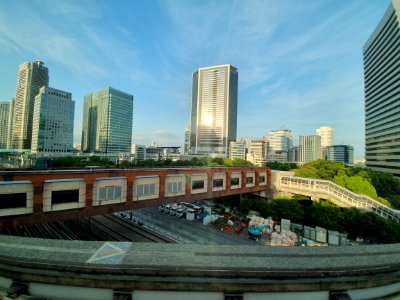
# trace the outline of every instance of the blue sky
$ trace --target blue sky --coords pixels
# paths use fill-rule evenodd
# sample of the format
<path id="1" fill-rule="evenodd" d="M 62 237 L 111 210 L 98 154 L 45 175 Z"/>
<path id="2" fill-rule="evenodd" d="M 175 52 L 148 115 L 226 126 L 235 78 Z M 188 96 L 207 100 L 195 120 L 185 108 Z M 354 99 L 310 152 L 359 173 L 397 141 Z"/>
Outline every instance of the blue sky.
<path id="1" fill-rule="evenodd" d="M 362 47 L 388 7 L 390 0 L 294 0 L 230 1 L 226 0 L 206 1 L 181 0 L 145 1 L 118 0 L 114 1 L 88 0 L 1 0 L 0 8 L 0 101 L 6 101 L 15 96 L 18 65 L 27 61 L 43 60 L 49 69 L 51 86 L 72 93 L 75 103 L 75 121 L 74 142 L 80 142 L 84 95 L 109 86 L 134 94 L 133 143 L 149 145 L 153 141 L 162 146 L 183 145 L 185 126 L 190 122 L 191 74 L 196 68 L 222 64 L 231 64 L 239 68 L 238 136 L 257 138 L 264 136 L 271 130 L 285 128 L 292 129 L 296 144 L 300 134 L 314 134 L 319 126 L 330 126 L 335 129 L 335 144 L 350 144 L 354 146 L 356 158 L 364 158 L 364 108 Z"/>

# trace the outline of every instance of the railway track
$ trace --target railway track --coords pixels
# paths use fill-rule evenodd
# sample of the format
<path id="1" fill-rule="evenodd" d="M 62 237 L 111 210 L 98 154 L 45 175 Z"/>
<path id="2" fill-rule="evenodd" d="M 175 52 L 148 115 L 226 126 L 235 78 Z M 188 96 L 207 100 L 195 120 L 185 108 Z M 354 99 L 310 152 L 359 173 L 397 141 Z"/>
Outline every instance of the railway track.
<path id="1" fill-rule="evenodd" d="M 132 236 L 132 238 L 137 237 L 138 235 L 152 242 L 161 243 L 171 243 L 175 242 L 168 238 L 147 229 L 137 224 L 128 221 L 121 217 L 114 215 L 105 215 L 93 217 L 91 218 L 101 222 L 103 225 L 111 227 L 119 233 L 124 235 L 124 236 L 128 237 Z"/>
<path id="2" fill-rule="evenodd" d="M 21 226 L 0 228 L 0 235 L 10 235 L 26 237 L 32 237 L 49 239 L 70 240 L 99 240 L 106 241 L 108 240 L 115 241 L 152 242 L 157 243 L 176 243 L 176 242 L 149 229 L 116 215 L 106 215 L 87 218 L 77 219 L 73 221 L 38 224 L 30 226 L 25 225 Z"/>

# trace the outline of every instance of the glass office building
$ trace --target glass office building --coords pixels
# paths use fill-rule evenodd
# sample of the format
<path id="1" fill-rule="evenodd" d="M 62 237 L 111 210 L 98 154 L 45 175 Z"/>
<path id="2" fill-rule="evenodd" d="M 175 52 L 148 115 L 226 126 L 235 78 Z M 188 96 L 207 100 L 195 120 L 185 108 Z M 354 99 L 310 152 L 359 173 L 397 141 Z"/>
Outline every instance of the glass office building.
<path id="1" fill-rule="evenodd" d="M 328 146 L 326 149 L 326 160 L 340 162 L 346 164 L 353 164 L 354 160 L 354 149 L 352 146 L 346 145 L 331 145 L 333 146 Z"/>
<path id="2" fill-rule="evenodd" d="M 210 67 L 200 68 L 193 73 L 192 78 L 192 93 L 190 147 L 190 154 L 197 154 L 226 157 L 229 155 L 229 146 L 231 142 L 236 140 L 237 130 L 238 79 L 238 72 L 237 68 L 230 65 L 219 65 Z"/>
<path id="3" fill-rule="evenodd" d="M 267 161 L 277 161 L 283 163 L 288 162 L 288 155 L 289 151 L 293 146 L 292 133 L 290 129 L 283 129 L 279 130 L 274 130 L 269 132 L 268 137 L 268 152 Z"/>
<path id="4" fill-rule="evenodd" d="M 95 152 L 108 154 L 113 153 L 130 153 L 131 149 L 133 111 L 133 95 L 128 94 L 113 88 L 108 87 L 84 97 L 84 106 L 82 132 L 82 151 L 87 152 Z"/>
<path id="5" fill-rule="evenodd" d="M 364 74 L 365 96 L 365 150 L 366 166 L 374 169 L 380 171 L 390 172 L 397 176 L 400 176 L 400 27 L 399 23 L 400 15 L 400 0 L 393 0 L 377 27 L 363 47 Z"/>
<path id="6" fill-rule="evenodd" d="M 72 95 L 71 93 L 49 87 L 42 87 L 35 99 L 35 103 L 33 119 L 32 139 L 31 148 L 32 152 L 57 152 L 55 153 L 70 152 L 73 150 L 73 140 L 74 118 L 75 103 L 72 99 Z"/>

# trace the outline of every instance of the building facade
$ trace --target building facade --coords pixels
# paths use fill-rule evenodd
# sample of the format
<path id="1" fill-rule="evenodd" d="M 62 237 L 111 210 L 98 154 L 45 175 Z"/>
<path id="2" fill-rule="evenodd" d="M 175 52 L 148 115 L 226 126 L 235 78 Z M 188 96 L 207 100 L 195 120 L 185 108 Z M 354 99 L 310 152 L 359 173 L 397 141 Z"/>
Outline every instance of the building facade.
<path id="1" fill-rule="evenodd" d="M 318 135 L 300 135 L 299 140 L 299 156 L 300 162 L 308 162 L 320 159 L 321 157 L 321 137 Z"/>
<path id="2" fill-rule="evenodd" d="M 31 149 L 32 130 L 34 106 L 35 97 L 38 95 L 40 88 L 44 86 L 48 86 L 49 81 L 48 68 L 44 66 L 44 62 L 39 61 L 27 62 L 19 66 L 14 110 L 14 114 L 12 132 L 11 148 L 18 149 Z"/>
<path id="3" fill-rule="evenodd" d="M 133 111 L 133 95 L 128 94 L 113 88 L 108 87 L 84 97 L 84 106 L 82 130 L 82 151 L 87 152 L 96 152 L 108 154 L 113 153 L 130 153 L 131 149 Z"/>
<path id="4" fill-rule="evenodd" d="M 13 126 L 14 122 L 14 114 L 15 102 L 15 98 L 13 98 L 10 100 L 9 113 L 8 121 L 7 140 L 7 149 L 11 149 L 12 143 Z"/>
<path id="5" fill-rule="evenodd" d="M 334 145 L 334 131 L 332 127 L 327 126 L 323 126 L 317 129 L 316 130 L 316 134 L 320 136 L 321 138 L 321 146 L 322 148 Z"/>
<path id="6" fill-rule="evenodd" d="M 74 119 L 75 103 L 72 99 L 72 95 L 71 93 L 49 87 L 43 86 L 35 98 L 35 103 L 33 119 L 32 137 L 31 148 L 32 152 L 53 152 L 57 153 L 70 152 L 73 150 L 73 139 Z"/>
<path id="7" fill-rule="evenodd" d="M 132 144 L 131 151 L 131 152 L 134 156 L 135 160 L 140 161 L 146 160 L 147 159 L 146 154 L 146 146 L 144 145 Z"/>
<path id="8" fill-rule="evenodd" d="M 283 163 L 288 162 L 289 150 L 293 147 L 293 143 L 292 132 L 288 128 L 283 130 L 274 130 L 269 132 L 267 140 L 268 140 L 268 155 L 267 160 L 272 161 L 277 161 Z"/>
<path id="9" fill-rule="evenodd" d="M 326 148 L 330 146 L 334 145 L 334 129 L 328 126 L 323 126 L 317 129 L 316 130 L 316 134 L 320 136 L 321 138 L 321 159 L 326 159 Z"/>
<path id="10" fill-rule="evenodd" d="M 267 152 L 268 148 L 267 143 L 264 139 L 260 140 L 251 140 L 250 143 L 248 150 L 247 157 L 246 155 L 246 160 L 258 166 L 263 166 L 263 165 L 267 160 Z"/>
<path id="11" fill-rule="evenodd" d="M 184 148 L 183 153 L 185 154 L 189 154 L 190 152 L 190 135 L 191 133 L 190 126 L 187 126 L 185 129 L 184 146 Z"/>
<path id="12" fill-rule="evenodd" d="M 239 141 L 234 141 L 230 142 L 229 153 L 229 158 L 232 159 L 241 159 L 245 160 L 246 158 L 246 151 L 247 153 L 246 142 L 243 140 Z"/>
<path id="13" fill-rule="evenodd" d="M 6 149 L 8 145 L 8 133 L 9 127 L 10 107 L 10 102 L 0 102 L 0 149 Z"/>
<path id="14" fill-rule="evenodd" d="M 353 146 L 345 145 L 334 145 L 332 146 L 328 146 L 326 149 L 326 160 L 340 162 L 346 164 L 353 164 L 354 162 L 354 150 Z"/>
<path id="15" fill-rule="evenodd" d="M 295 162 L 300 162 L 299 147 L 300 146 L 293 146 L 290 150 L 289 148 L 288 157 L 288 162 L 297 163 Z"/>
<path id="16" fill-rule="evenodd" d="M 398 50 L 400 47 L 400 0 L 392 0 L 385 14 L 376 28 L 363 47 L 364 79 L 365 105 L 365 152 L 366 166 L 379 171 L 389 172 L 400 177 L 400 66 L 400 54 Z"/>
<path id="17" fill-rule="evenodd" d="M 210 67 L 200 68 L 193 73 L 192 78 L 192 93 L 190 135 L 190 154 L 197 154 L 215 156 L 227 157 L 229 153 L 229 146 L 231 142 L 236 140 L 237 130 L 238 81 L 238 71 L 236 67 L 229 65 L 219 65 Z"/>

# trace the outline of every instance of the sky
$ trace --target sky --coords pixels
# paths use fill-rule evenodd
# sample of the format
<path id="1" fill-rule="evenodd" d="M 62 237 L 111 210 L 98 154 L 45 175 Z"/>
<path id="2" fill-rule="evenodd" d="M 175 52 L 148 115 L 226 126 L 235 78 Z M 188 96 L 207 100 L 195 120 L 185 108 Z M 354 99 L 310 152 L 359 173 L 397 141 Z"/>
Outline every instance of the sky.
<path id="1" fill-rule="evenodd" d="M 364 158 L 364 96 L 362 48 L 389 6 L 390 0 L 237 0 L 194 1 L 190 0 L 133 1 L 129 0 L 0 0 L 0 101 L 7 101 L 15 96 L 18 66 L 24 62 L 42 60 L 49 69 L 49 86 L 71 92 L 75 103 L 74 143 L 81 143 L 83 100 L 85 95 L 109 86 L 134 95 L 133 130 L 132 143 L 149 145 L 154 142 L 160 146 L 183 146 L 185 128 L 189 123 L 190 117 L 192 74 L 197 68 L 230 63 L 239 69 L 238 137 L 261 138 L 276 129 L 292 129 L 295 145 L 299 135 L 315 134 L 316 127 L 325 126 L 333 127 L 335 144 L 354 145 L 356 159 Z"/>

